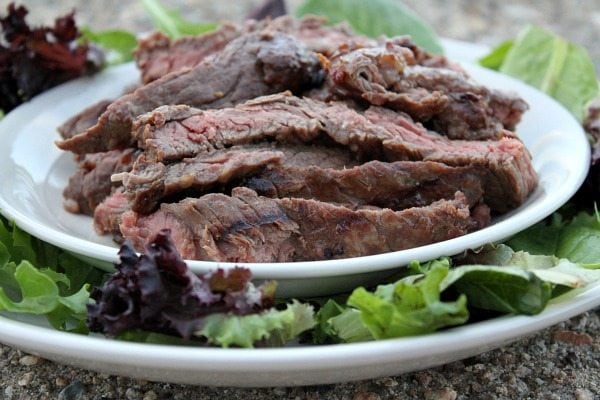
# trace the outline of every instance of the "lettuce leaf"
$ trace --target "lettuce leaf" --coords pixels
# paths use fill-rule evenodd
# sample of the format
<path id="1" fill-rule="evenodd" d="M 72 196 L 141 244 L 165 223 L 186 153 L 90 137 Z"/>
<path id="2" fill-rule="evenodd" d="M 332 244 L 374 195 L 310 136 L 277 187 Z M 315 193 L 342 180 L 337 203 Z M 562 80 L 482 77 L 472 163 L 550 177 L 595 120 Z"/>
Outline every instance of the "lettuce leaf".
<path id="1" fill-rule="evenodd" d="M 569 221 L 565 221 L 557 214 L 550 221 L 543 221 L 517 234 L 508 240 L 506 244 L 516 251 L 523 251 L 533 254 L 553 255 L 559 258 L 564 258 L 575 263 L 579 263 L 588 268 L 598 268 L 600 264 L 600 217 L 596 214 L 581 212 Z"/>
<path id="2" fill-rule="evenodd" d="M 375 292 L 370 292 L 361 287 L 354 290 L 348 300 L 347 305 L 357 310 L 357 315 L 374 339 L 382 339 L 429 333 L 443 327 L 461 324 L 467 321 L 468 315 L 466 304 L 467 298 L 463 295 L 459 295 L 455 301 L 441 301 L 440 296 L 440 284 L 449 272 L 448 266 L 437 264 L 424 274 L 408 276 L 393 284 L 378 286 Z M 348 319 L 349 315 L 343 313 L 338 317 L 338 323 L 341 317 Z M 347 341 L 349 335 L 343 335 Z M 341 331 L 335 332 L 339 335 Z"/>
<path id="3" fill-rule="evenodd" d="M 356 32 L 373 37 L 384 35 L 391 37 L 401 35 L 411 35 L 416 44 L 433 53 L 440 54 L 444 51 L 433 29 L 428 25 L 413 11 L 398 0 L 373 0 L 369 1 L 353 0 L 307 0 L 295 11 L 299 16 L 313 14 L 326 16 L 331 23 L 347 21 Z"/>
<path id="4" fill-rule="evenodd" d="M 307 304 L 294 301 L 283 310 L 270 309 L 257 314 L 241 315 L 243 316 L 222 313 L 212 314 L 205 317 L 203 321 L 203 327 L 194 333 L 194 336 L 204 338 L 210 343 L 224 347 L 236 346 L 250 348 L 257 343 L 270 346 L 280 346 L 294 339 L 301 333 L 315 326 L 313 307 Z"/>
<path id="5" fill-rule="evenodd" d="M 594 65 L 586 49 L 540 27 L 530 26 L 519 34 L 514 41 L 504 42 L 479 62 L 484 66 L 496 69 L 503 73 L 516 77 L 543 91 L 553 97 L 574 114 L 579 121 L 583 120 L 588 103 L 598 95 L 599 88 Z"/>
<path id="6" fill-rule="evenodd" d="M 142 4 L 150 15 L 156 27 L 163 32 L 173 38 L 177 38 L 188 35 L 197 35 L 214 30 L 218 25 L 214 23 L 195 23 L 187 20 L 179 13 L 175 10 L 169 9 L 163 6 L 159 0 L 142 0 Z"/>
<path id="7" fill-rule="evenodd" d="M 87 314 L 86 309 L 89 298 L 90 283 L 100 282 L 104 274 L 92 266 L 87 265 L 61 250 L 29 235 L 0 216 L 0 311 L 45 315 L 52 326 L 57 329 L 81 332 L 87 331 L 84 322 Z M 77 269 L 76 279 L 71 279 L 69 272 Z"/>
<path id="8" fill-rule="evenodd" d="M 80 30 L 82 30 L 83 38 L 88 41 L 96 44 L 106 51 L 105 54 L 109 65 L 121 64 L 133 60 L 133 51 L 137 45 L 137 38 L 133 33 L 123 30 L 113 30 L 93 31 L 85 27 Z"/>

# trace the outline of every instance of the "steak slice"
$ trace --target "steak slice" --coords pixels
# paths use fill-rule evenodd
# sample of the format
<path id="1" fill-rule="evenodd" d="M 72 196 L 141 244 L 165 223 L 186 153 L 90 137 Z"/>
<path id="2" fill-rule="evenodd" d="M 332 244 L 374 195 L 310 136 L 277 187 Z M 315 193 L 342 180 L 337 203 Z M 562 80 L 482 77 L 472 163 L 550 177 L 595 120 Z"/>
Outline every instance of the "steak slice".
<path id="1" fill-rule="evenodd" d="M 325 103 L 309 98 L 298 98 L 284 93 L 255 99 L 232 108 L 203 111 L 184 106 L 162 107 L 137 119 L 135 128 L 139 146 L 145 149 L 146 158 L 150 161 L 176 160 L 220 148 L 260 141 L 271 140 L 284 143 L 313 143 L 325 138 L 356 153 L 359 159 L 391 161 L 436 161 L 451 166 L 473 166 L 481 169 L 484 180 L 485 201 L 495 210 L 505 211 L 521 204 L 537 184 L 537 176 L 531 164 L 531 158 L 521 141 L 509 135 L 498 140 L 478 141 L 454 140 L 424 129 L 420 124 L 416 124 L 406 115 L 379 107 L 372 107 L 362 114 L 340 102 Z"/>
<path id="2" fill-rule="evenodd" d="M 63 139 L 68 139 L 85 130 L 93 126 L 97 123 L 99 117 L 107 108 L 112 102 L 112 100 L 102 100 L 98 102 L 84 109 L 84 110 L 70 118 L 57 128 L 59 133 Z"/>
<path id="3" fill-rule="evenodd" d="M 177 163 L 165 165 L 161 163 L 148 163 L 142 155 L 135 163 L 132 171 L 113 175 L 113 181 L 118 180 L 122 182 L 126 194 L 130 201 L 131 208 L 137 212 L 146 214 L 152 212 L 163 199 L 175 196 L 181 197 L 190 193 L 199 194 L 212 189 L 261 170 L 267 166 L 280 163 L 284 155 L 280 152 L 260 149 L 251 150 L 233 148 L 224 150 L 201 154 L 194 158 L 184 159 Z"/>
<path id="4" fill-rule="evenodd" d="M 290 166 L 284 161 L 283 165 L 274 165 L 255 175 L 245 179 L 241 184 L 255 191 L 260 195 L 275 198 L 302 198 L 342 204 L 353 209 L 366 205 L 395 210 L 424 206 L 441 199 L 451 199 L 457 191 L 463 192 L 470 206 L 474 206 L 481 201 L 483 193 L 480 174 L 470 167 L 449 167 L 441 163 L 401 161 L 389 163 L 378 161 L 373 161 L 348 169 L 334 169 L 317 166 Z"/>
<path id="5" fill-rule="evenodd" d="M 112 234 L 117 242 L 121 241 L 119 226 L 121 222 L 121 216 L 127 211 L 131 210 L 128 199 L 123 192 L 122 187 L 119 187 L 110 195 L 103 200 L 95 209 L 93 214 L 95 231 L 100 235 L 108 234 Z"/>
<path id="6" fill-rule="evenodd" d="M 217 30 L 199 36 L 183 37 L 174 41 L 161 32 L 156 32 L 138 42 L 138 45 L 134 52 L 134 56 L 136 64 L 141 73 L 143 83 L 148 83 L 164 76 L 171 72 L 194 67 L 208 56 L 220 51 L 230 42 L 242 34 L 244 30 L 232 23 L 223 23 Z"/>
<path id="7" fill-rule="evenodd" d="M 162 204 L 158 211 L 148 216 L 142 216 L 130 211 L 122 216 L 121 231 L 125 239 L 130 241 L 140 250 L 147 239 L 163 228 L 169 228 L 177 248 L 183 258 L 229 262 L 284 262 L 289 261 L 335 259 L 376 254 L 410 248 L 448 239 L 462 235 L 476 227 L 477 222 L 471 218 L 467 201 L 459 191 L 453 200 L 442 200 L 425 207 L 417 207 L 395 212 L 388 209 L 367 209 L 353 210 L 345 207 L 319 201 L 303 199 L 272 199 L 258 196 L 251 189 L 237 187 L 230 196 L 219 194 L 208 194 L 198 199 L 188 198 L 178 203 Z"/>
<path id="8" fill-rule="evenodd" d="M 348 25 L 344 23 L 327 27 L 325 17 L 307 16 L 299 20 L 289 16 L 282 16 L 271 21 L 265 22 L 247 21 L 242 24 L 223 23 L 216 31 L 197 36 L 187 37 L 174 40 L 159 32 L 154 33 L 147 38 L 140 41 L 134 53 L 136 63 L 142 74 L 143 83 L 147 83 L 160 78 L 169 73 L 195 67 L 207 57 L 221 50 L 230 42 L 243 34 L 260 30 L 267 28 L 290 35 L 300 41 L 309 50 L 328 56 L 333 55 L 340 46 L 355 48 L 376 45 L 377 41 L 354 34 Z"/>
<path id="9" fill-rule="evenodd" d="M 480 139 L 499 138 L 506 134 L 506 130 L 513 130 L 528 106 L 518 95 L 487 88 L 475 82 L 464 73 L 456 69 L 418 65 L 416 56 L 410 48 L 389 41 L 383 45 L 375 47 L 357 49 L 332 58 L 329 63 L 326 91 L 331 92 L 329 97 L 319 94 L 318 98 L 333 99 L 342 99 L 353 98 L 373 105 L 384 106 L 407 113 L 417 121 L 425 123 L 434 130 L 445 134 L 454 139 Z"/>
<path id="10" fill-rule="evenodd" d="M 96 206 L 106 198 L 117 185 L 112 183 L 110 178 L 112 174 L 124 172 L 130 170 L 133 164 L 137 154 L 137 149 L 130 148 L 123 150 L 113 150 L 108 152 L 85 155 L 79 163 L 78 168 L 74 175 L 70 178 L 67 187 L 63 190 L 64 204 L 64 208 L 73 213 L 80 213 L 88 215 L 92 215 Z"/>
<path id="11" fill-rule="evenodd" d="M 291 36 L 266 30 L 244 35 L 230 42 L 223 51 L 205 59 L 193 69 L 174 72 L 139 88 L 132 93 L 121 97 L 111 104 L 99 119 L 97 124 L 83 132 L 57 144 L 61 149 L 79 153 L 99 152 L 119 148 L 131 146 L 134 140 L 131 134 L 132 121 L 136 116 L 150 111 L 164 104 L 188 104 L 195 107 L 206 108 L 226 107 L 259 96 L 284 90 L 300 91 L 321 83 L 323 76 L 319 60 L 315 53 L 309 51 Z"/>

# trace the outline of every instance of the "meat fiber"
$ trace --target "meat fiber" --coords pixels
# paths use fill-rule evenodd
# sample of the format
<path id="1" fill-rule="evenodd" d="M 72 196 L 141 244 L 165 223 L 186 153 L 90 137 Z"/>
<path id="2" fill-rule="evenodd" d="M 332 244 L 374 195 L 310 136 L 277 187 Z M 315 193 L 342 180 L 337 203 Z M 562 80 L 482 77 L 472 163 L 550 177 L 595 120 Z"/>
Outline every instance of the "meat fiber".
<path id="1" fill-rule="evenodd" d="M 301 99 L 287 94 L 279 94 L 255 99 L 235 107 L 218 110 L 198 110 L 183 106 L 172 106 L 162 107 L 139 118 L 135 125 L 139 146 L 145 149 L 147 160 L 158 161 L 175 160 L 230 146 L 268 140 L 286 143 L 313 143 L 325 139 L 348 148 L 363 160 L 404 161 L 436 161 L 451 166 L 470 166 L 480 168 L 486 177 L 484 187 L 486 202 L 495 209 L 504 211 L 519 205 L 536 186 L 537 178 L 532 166 L 530 156 L 522 143 L 509 135 L 498 140 L 478 141 L 451 140 L 444 136 L 428 131 L 404 114 L 380 107 L 372 107 L 363 114 L 338 102 L 326 103 L 306 98 Z"/>
<path id="2" fill-rule="evenodd" d="M 319 61 L 315 53 L 309 51 L 291 36 L 267 30 L 244 35 L 230 42 L 223 51 L 205 59 L 193 69 L 175 72 L 141 87 L 130 94 L 121 97 L 110 105 L 99 119 L 97 124 L 83 132 L 57 144 L 61 149 L 79 153 L 99 152 L 119 148 L 131 146 L 134 141 L 131 132 L 133 119 L 137 116 L 165 104 L 185 104 L 202 108 L 217 108 L 231 106 L 245 100 L 259 96 L 284 90 L 300 91 L 317 85 L 322 81 L 323 75 Z"/>
<path id="3" fill-rule="evenodd" d="M 119 226 L 121 222 L 121 216 L 127 211 L 131 210 L 128 199 L 123 192 L 122 186 L 120 187 L 102 201 L 94 210 L 94 227 L 96 232 L 100 235 L 111 234 L 117 242 L 121 241 Z"/>
<path id="4" fill-rule="evenodd" d="M 410 248 L 448 239 L 464 234 L 477 227 L 477 221 L 470 216 L 468 202 L 459 191 L 452 200 L 442 200 L 425 207 L 420 207 L 397 211 L 376 208 L 353 210 L 349 208 L 319 201 L 293 198 L 273 199 L 258 196 L 251 189 L 238 188 L 229 196 L 222 194 L 209 194 L 197 199 L 191 198 L 172 204 L 162 204 L 160 210 L 148 216 L 142 216 L 128 211 L 122 216 L 121 230 L 125 239 L 131 241 L 139 250 L 146 240 L 164 228 L 170 229 L 177 248 L 183 258 L 229 262 L 277 262 L 332 259 L 370 255 Z"/>

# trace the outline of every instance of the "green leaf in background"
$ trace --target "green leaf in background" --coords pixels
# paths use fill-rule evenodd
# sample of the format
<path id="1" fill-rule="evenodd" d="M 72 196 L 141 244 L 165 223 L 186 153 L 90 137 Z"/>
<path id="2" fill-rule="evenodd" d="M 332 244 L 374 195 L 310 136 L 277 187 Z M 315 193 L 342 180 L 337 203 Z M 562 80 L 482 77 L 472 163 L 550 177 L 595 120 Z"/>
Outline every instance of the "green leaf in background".
<path id="1" fill-rule="evenodd" d="M 182 17 L 176 10 L 172 10 L 165 7 L 161 4 L 159 0 L 142 0 L 142 2 L 147 11 L 150 15 L 156 27 L 161 31 L 173 38 L 177 38 L 188 35 L 196 35 L 214 30 L 218 25 L 214 23 L 197 23 L 191 22 Z"/>
<path id="2" fill-rule="evenodd" d="M 137 38 L 133 33 L 123 30 L 114 30 L 92 31 L 88 28 L 82 28 L 83 38 L 98 45 L 107 51 L 107 60 L 108 64 L 113 65 L 127 62 L 133 60 L 133 51 L 137 45 Z"/>
<path id="3" fill-rule="evenodd" d="M 379 286 L 374 293 L 361 288 L 355 289 L 348 300 L 348 306 L 353 307 L 360 311 L 360 318 L 375 339 L 391 338 L 429 333 L 443 327 L 465 323 L 468 318 L 468 313 L 466 305 L 467 298 L 462 294 L 454 301 L 440 301 L 440 284 L 449 272 L 449 267 L 439 264 L 434 266 L 424 275 L 418 275 L 410 276 L 390 285 Z"/>
<path id="4" fill-rule="evenodd" d="M 506 40 L 498 45 L 493 51 L 484 57 L 479 60 L 480 65 L 490 69 L 499 70 L 503 63 L 509 50 L 511 49 L 514 44 L 514 40 Z"/>
<path id="5" fill-rule="evenodd" d="M 246 348 L 253 347 L 256 342 L 260 342 L 270 346 L 280 346 L 296 337 L 301 333 L 315 326 L 314 313 L 312 306 L 294 301 L 283 310 L 272 309 L 258 314 L 252 314 L 240 316 L 225 314 L 212 314 L 203 319 L 203 328 L 193 335 L 206 338 L 208 342 L 223 347 L 237 346 Z"/>
<path id="6" fill-rule="evenodd" d="M 368 1 L 358 0 L 307 0 L 295 11 L 299 16 L 310 14 L 326 16 L 331 24 L 346 21 L 351 25 L 356 32 L 373 37 L 384 35 L 391 37 L 401 35 L 411 35 L 415 43 L 433 53 L 441 54 L 443 50 L 433 29 L 411 10 L 398 0 L 372 0 Z"/>
<path id="7" fill-rule="evenodd" d="M 516 77 L 541 90 L 553 97 L 574 114 L 579 121 L 583 120 L 587 104 L 598 95 L 599 89 L 594 65 L 587 51 L 582 47 L 570 42 L 559 36 L 540 27 L 530 26 L 520 33 L 512 44 L 505 42 L 481 60 L 482 65 L 498 69 L 501 72 Z"/>

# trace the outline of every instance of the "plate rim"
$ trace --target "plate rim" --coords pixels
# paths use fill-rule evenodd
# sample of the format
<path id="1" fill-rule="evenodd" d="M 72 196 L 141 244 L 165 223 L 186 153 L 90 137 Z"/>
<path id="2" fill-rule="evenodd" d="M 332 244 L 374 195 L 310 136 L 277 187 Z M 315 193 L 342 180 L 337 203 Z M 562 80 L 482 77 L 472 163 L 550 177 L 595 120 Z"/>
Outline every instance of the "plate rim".
<path id="1" fill-rule="evenodd" d="M 552 201 L 546 201 L 550 206 L 540 210 L 540 204 L 526 211 L 535 216 L 525 222 L 516 218 L 507 218 L 475 232 L 448 240 L 414 248 L 393 252 L 344 259 L 307 261 L 284 263 L 240 263 L 186 260 L 191 269 L 198 274 L 219 268 L 229 269 L 239 265 L 252 270 L 254 279 L 282 279 L 295 280 L 353 275 L 390 270 L 404 266 L 414 259 L 424 261 L 438 257 L 456 254 L 467 248 L 477 247 L 491 241 L 503 239 L 543 219 L 564 204 L 583 182 L 586 174 L 590 156 L 589 151 L 580 160 L 578 174 L 571 182 L 569 187 L 552 197 Z M 0 213 L 16 221 L 18 226 L 33 235 L 64 249 L 91 259 L 100 260 L 106 264 L 118 261 L 117 248 L 79 238 L 51 228 L 32 219 L 19 210 L 9 204 L 0 195 Z M 485 46 L 454 40 L 444 40 L 447 52 L 454 52 L 471 61 L 485 50 Z M 497 75 L 515 82 L 515 84 L 544 97 L 564 110 L 560 104 L 537 90 L 513 78 L 476 66 L 470 65 L 486 74 Z M 39 96 L 31 101 L 15 109 L 23 112 L 52 96 L 55 90 L 60 90 L 62 86 L 76 85 L 80 82 L 69 82 Z M 0 123 L 0 127 L 10 125 L 17 114 L 13 111 L 7 114 Z M 111 68 L 110 73 L 118 74 L 122 69 L 133 68 L 132 63 Z M 589 147 L 582 129 L 580 141 L 585 141 L 585 145 Z M 480 238 L 473 245 L 473 237 Z M 490 230 L 494 236 L 490 239 Z M 338 267 L 342 262 L 344 267 Z"/>
<path id="2" fill-rule="evenodd" d="M 433 357 L 450 362 L 502 346 L 600 305 L 600 281 L 566 295 L 566 299 L 555 298 L 542 313 L 534 316 L 508 315 L 424 335 L 355 343 L 252 349 L 192 347 L 119 341 L 102 337 L 86 336 L 54 330 L 31 323 L 21 322 L 0 314 L 0 342 L 53 359 L 59 357 L 69 364 L 82 365 L 87 369 L 104 372 L 115 366 L 122 368 L 139 368 L 119 374 L 141 378 L 148 377 L 151 370 L 165 375 L 160 381 L 217 386 L 266 387 L 274 382 L 279 386 L 290 386 L 335 383 L 345 381 L 340 375 L 353 374 L 354 379 L 371 379 L 394 374 L 398 367 L 402 371 L 402 363 L 419 362 L 420 367 L 409 370 L 423 369 L 439 365 Z M 312 373 L 336 368 L 340 370 L 333 377 L 326 374 L 321 375 Z M 201 373 L 225 374 L 216 382 Z M 248 381 L 238 381 L 240 373 L 248 375 Z M 368 369 L 383 364 L 384 371 Z M 173 372 L 183 374 L 173 376 Z"/>

